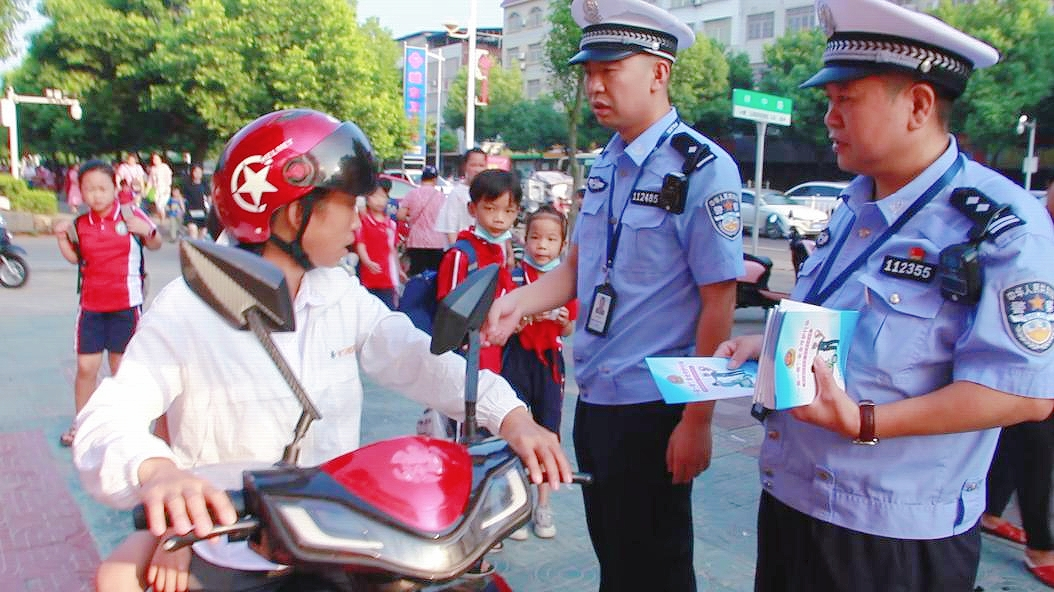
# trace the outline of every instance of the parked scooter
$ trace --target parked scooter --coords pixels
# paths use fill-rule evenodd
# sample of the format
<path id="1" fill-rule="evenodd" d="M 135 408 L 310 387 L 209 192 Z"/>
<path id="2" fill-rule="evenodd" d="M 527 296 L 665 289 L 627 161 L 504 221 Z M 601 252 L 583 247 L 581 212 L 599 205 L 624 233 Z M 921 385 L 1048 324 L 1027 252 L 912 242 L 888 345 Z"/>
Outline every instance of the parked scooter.
<path id="1" fill-rule="evenodd" d="M 252 330 L 267 351 L 303 407 L 292 442 L 275 468 L 243 471 L 243 489 L 228 492 L 240 518 L 235 525 L 217 527 L 208 537 L 226 535 L 248 540 L 249 547 L 263 558 L 284 566 L 280 590 L 379 592 L 434 591 L 510 591 L 501 576 L 480 566 L 484 553 L 529 520 L 533 504 L 533 490 L 522 462 L 502 439 L 476 437 L 475 412 L 480 330 L 496 290 L 497 266 L 479 269 L 440 303 L 434 324 L 431 350 L 435 355 L 461 346 L 467 334 L 469 347 L 466 368 L 466 419 L 462 443 L 417 436 L 395 438 L 365 446 L 312 468 L 297 467 L 300 444 L 313 420 L 321 417 L 273 344 L 270 333 L 293 328 L 293 306 L 281 271 L 269 263 L 246 252 L 205 241 L 185 240 L 180 244 L 183 275 L 192 290 L 235 327 Z M 167 539 L 162 545 L 171 551 L 202 540 L 192 534 Z M 147 527 L 142 506 L 135 509 L 136 528 Z M 578 474 L 576 482 L 588 483 L 591 477 Z M 237 290 L 231 289 L 233 276 L 237 278 Z"/>
<path id="2" fill-rule="evenodd" d="M 24 286 L 28 280 L 29 274 L 29 267 L 25 260 L 27 253 L 23 248 L 13 244 L 11 234 L 2 215 L 0 215 L 0 285 L 9 288 L 18 288 Z"/>
<path id="3" fill-rule="evenodd" d="M 767 309 L 777 305 L 782 298 L 786 298 L 788 294 L 769 290 L 769 284 L 773 263 L 768 257 L 752 255 L 744 252 L 744 262 L 745 274 L 737 279 L 736 308 L 742 308 L 759 306 Z"/>

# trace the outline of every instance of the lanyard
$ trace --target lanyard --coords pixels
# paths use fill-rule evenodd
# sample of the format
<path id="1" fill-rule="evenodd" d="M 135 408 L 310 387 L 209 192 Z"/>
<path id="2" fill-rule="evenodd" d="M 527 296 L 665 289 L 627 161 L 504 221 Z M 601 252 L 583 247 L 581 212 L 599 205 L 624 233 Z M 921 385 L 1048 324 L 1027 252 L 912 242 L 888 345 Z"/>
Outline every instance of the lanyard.
<path id="1" fill-rule="evenodd" d="M 617 166 L 612 171 L 609 186 L 607 232 L 607 257 L 604 272 L 606 282 L 610 271 L 613 267 L 618 244 L 621 234 L 623 217 L 646 167 L 652 156 L 665 142 L 680 124 L 681 119 L 677 118 L 669 125 L 659 138 L 654 148 L 650 151 L 641 164 L 632 186 L 617 220 L 613 217 L 613 196 L 615 185 L 615 174 Z"/>
<path id="2" fill-rule="evenodd" d="M 849 234 L 848 230 L 842 235 L 834 246 L 824 265 L 805 298 L 804 302 L 817 305 L 821 305 L 889 239 L 894 235 L 917 213 L 958 174 L 963 167 L 964 158 L 960 153 L 952 164 L 899 218 L 862 253 L 825 287 L 821 288 Z"/>

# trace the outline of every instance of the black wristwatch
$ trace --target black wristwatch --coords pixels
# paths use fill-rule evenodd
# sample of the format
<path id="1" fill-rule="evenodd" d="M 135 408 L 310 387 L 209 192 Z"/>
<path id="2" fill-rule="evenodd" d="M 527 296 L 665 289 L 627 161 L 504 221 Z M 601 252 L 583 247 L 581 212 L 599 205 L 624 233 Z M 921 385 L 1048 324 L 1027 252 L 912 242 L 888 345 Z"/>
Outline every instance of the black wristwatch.
<path id="1" fill-rule="evenodd" d="M 864 399 L 859 402 L 860 420 L 860 431 L 858 437 L 852 441 L 856 444 L 873 446 L 878 444 L 879 440 L 876 435 L 875 418 L 875 403 L 871 400 Z"/>

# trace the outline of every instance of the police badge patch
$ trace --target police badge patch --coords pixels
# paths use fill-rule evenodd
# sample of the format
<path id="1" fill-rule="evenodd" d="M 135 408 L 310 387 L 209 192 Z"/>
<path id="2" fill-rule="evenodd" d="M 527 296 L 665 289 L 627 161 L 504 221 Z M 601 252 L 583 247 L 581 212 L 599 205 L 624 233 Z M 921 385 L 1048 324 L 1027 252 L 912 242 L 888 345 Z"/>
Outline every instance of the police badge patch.
<path id="1" fill-rule="evenodd" d="M 740 234 L 741 226 L 740 200 L 738 195 L 733 192 L 726 192 L 715 195 L 707 200 L 707 211 L 714 226 L 721 235 L 729 239 L 734 239 Z"/>
<path id="2" fill-rule="evenodd" d="M 590 192 L 599 192 L 604 190 L 607 186 L 607 181 L 600 177 L 596 176 L 592 176 L 587 179 L 586 185 Z"/>
<path id="3" fill-rule="evenodd" d="M 1014 286 L 1003 291 L 1002 296 L 1003 311 L 1009 331 L 1016 341 L 1028 352 L 1038 354 L 1048 351 L 1054 342 L 1054 287 L 1045 282 L 1028 282 Z"/>

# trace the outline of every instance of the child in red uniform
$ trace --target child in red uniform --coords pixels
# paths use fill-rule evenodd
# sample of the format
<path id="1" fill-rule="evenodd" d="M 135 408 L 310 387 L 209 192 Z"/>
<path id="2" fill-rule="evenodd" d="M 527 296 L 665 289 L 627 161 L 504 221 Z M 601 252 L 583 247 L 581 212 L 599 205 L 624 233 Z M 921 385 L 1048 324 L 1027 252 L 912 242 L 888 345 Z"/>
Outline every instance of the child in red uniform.
<path id="1" fill-rule="evenodd" d="M 113 169 L 103 161 L 93 160 L 84 164 L 79 171 L 79 183 L 84 203 L 89 207 L 89 211 L 70 222 L 59 222 L 54 229 L 60 251 L 69 262 L 80 265 L 80 308 L 76 330 L 77 372 L 75 383 L 75 406 L 77 413 L 86 404 L 95 388 L 103 356 L 103 351 L 107 351 L 111 374 L 116 373 L 126 346 L 136 326 L 144 299 L 142 245 L 154 251 L 160 248 L 162 240 L 150 219 L 139 208 L 118 204 Z M 59 440 L 67 447 L 72 444 L 74 431 L 72 426 Z"/>
<path id="2" fill-rule="evenodd" d="M 511 237 L 510 229 L 514 223 L 522 197 L 522 190 L 514 174 L 506 171 L 496 170 L 483 171 L 473 179 L 469 191 L 471 201 L 468 206 L 469 213 L 475 218 L 475 224 L 457 235 L 457 241 L 466 241 L 472 245 L 477 269 L 495 263 L 501 266 L 496 295 L 496 299 L 513 287 L 512 278 L 506 265 L 505 244 Z M 456 243 L 443 255 L 437 275 L 437 298 L 441 300 L 467 277 L 470 263 L 469 258 Z M 481 348 L 480 367 L 500 374 L 502 350 L 501 346 L 489 346 Z"/>
<path id="3" fill-rule="evenodd" d="M 526 318 L 517 334 L 513 335 L 505 345 L 502 367 L 502 374 L 530 409 L 536 422 L 559 435 L 560 429 L 565 369 L 562 353 L 562 338 L 571 334 L 578 311 L 578 303 L 576 298 L 560 308 Z M 566 216 L 550 205 L 544 205 L 528 217 L 526 224 L 525 258 L 513 275 L 516 285 L 530 284 L 559 264 L 566 238 L 568 222 Z M 552 510 L 549 504 L 550 489 L 542 484 L 533 516 L 534 533 L 541 538 L 553 538 L 556 533 Z M 526 529 L 522 528 L 510 535 L 512 539 L 521 540 L 528 538 Z"/>
<path id="4" fill-rule="evenodd" d="M 387 210 L 389 198 L 387 189 L 380 182 L 376 189 L 366 197 L 366 208 L 361 217 L 361 226 L 356 232 L 355 250 L 359 258 L 358 273 L 361 284 L 386 304 L 389 308 L 395 310 L 397 303 L 396 285 L 399 269 L 395 245 L 396 235 L 396 222 L 389 217 Z"/>

